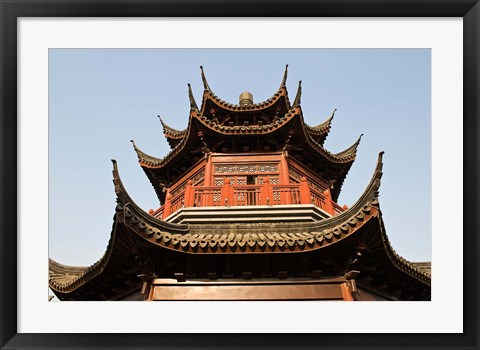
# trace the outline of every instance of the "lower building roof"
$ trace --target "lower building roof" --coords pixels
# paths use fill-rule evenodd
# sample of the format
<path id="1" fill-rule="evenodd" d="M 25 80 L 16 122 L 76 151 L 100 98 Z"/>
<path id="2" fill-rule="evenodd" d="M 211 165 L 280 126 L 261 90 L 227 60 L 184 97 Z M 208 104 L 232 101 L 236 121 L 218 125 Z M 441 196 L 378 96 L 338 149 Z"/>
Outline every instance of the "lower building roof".
<path id="1" fill-rule="evenodd" d="M 378 199 L 378 194 L 382 172 L 382 153 L 381 153 L 371 180 L 364 193 L 354 205 L 341 214 L 316 221 L 308 221 L 295 223 L 269 222 L 240 225 L 236 223 L 217 223 L 177 224 L 157 219 L 145 212 L 135 204 L 126 191 L 120 179 L 116 162 L 113 170 L 115 189 L 117 200 L 111 237 L 104 256 L 96 263 L 88 267 L 65 266 L 50 259 L 49 270 L 49 286 L 60 299 L 79 300 L 113 299 L 136 288 L 140 288 L 142 281 L 139 276 L 154 273 L 149 254 L 162 254 L 168 252 L 180 255 L 211 256 L 239 256 L 247 259 L 253 254 L 275 255 L 282 254 L 304 254 L 326 250 L 348 255 L 364 253 L 364 257 L 351 260 L 348 268 L 364 270 L 364 277 L 371 279 L 380 274 L 387 283 L 390 275 L 395 275 L 409 282 L 403 288 L 411 288 L 411 285 L 422 286 L 423 296 L 430 287 L 430 270 L 427 263 L 412 263 L 399 256 L 393 249 L 386 234 Z"/>

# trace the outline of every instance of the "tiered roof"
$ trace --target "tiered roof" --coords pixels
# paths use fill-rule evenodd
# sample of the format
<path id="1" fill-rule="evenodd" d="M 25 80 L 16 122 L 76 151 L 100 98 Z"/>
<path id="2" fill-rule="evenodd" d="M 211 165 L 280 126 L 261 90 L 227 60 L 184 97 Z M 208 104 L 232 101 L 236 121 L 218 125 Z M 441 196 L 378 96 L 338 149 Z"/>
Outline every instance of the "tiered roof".
<path id="1" fill-rule="evenodd" d="M 102 258 L 90 267 L 65 266 L 50 259 L 49 268 L 49 286 L 61 300 L 96 300 L 119 299 L 141 288 L 142 281 L 149 281 L 153 278 L 173 278 L 176 271 L 171 270 L 172 262 L 178 263 L 177 269 L 192 257 L 197 259 L 198 266 L 208 265 L 209 259 L 229 259 L 234 256 L 241 266 L 250 264 L 258 257 L 282 257 L 280 266 L 288 260 L 294 268 L 292 274 L 298 273 L 298 261 L 312 261 L 322 266 L 320 270 L 305 269 L 302 273 L 312 278 L 318 275 L 347 277 L 351 273 L 359 274 L 354 278 L 361 286 L 387 289 L 389 295 L 397 295 L 404 300 L 430 300 L 430 265 L 426 263 L 411 263 L 398 255 L 389 242 L 384 226 L 378 198 L 382 173 L 382 152 L 379 156 L 372 178 L 359 200 L 344 212 L 317 221 L 246 223 L 240 225 L 226 222 L 213 224 L 207 221 L 193 224 L 175 224 L 158 219 L 142 210 L 127 193 L 120 178 L 116 161 L 113 160 L 113 180 L 117 201 L 110 240 Z M 198 108 L 189 86 L 191 107 L 187 129 L 179 131 L 169 127 L 160 118 L 167 140 L 173 149 L 161 160 L 143 152 L 133 143 L 141 165 L 162 202 L 165 195 L 163 188 L 167 187 L 207 154 L 214 152 L 224 153 L 241 146 L 243 152 L 254 145 L 254 152 L 285 152 L 322 177 L 330 181 L 332 197 L 336 201 L 343 182 L 355 158 L 360 139 L 341 153 L 332 154 L 322 146 L 330 129 L 333 114 L 322 124 L 312 127 L 305 124 L 300 104 L 301 84 L 291 106 L 286 88 L 287 68 L 279 89 L 270 100 L 248 106 L 232 105 L 221 100 L 212 93 L 202 69 L 204 88 L 202 107 Z"/>
<path id="2" fill-rule="evenodd" d="M 265 101 L 247 106 L 225 102 L 213 93 L 206 79 L 202 68 L 202 78 L 204 85 L 204 90 L 201 109 L 197 107 L 190 86 L 189 91 L 191 106 L 187 129 L 181 131 L 173 129 L 161 120 L 165 136 L 172 149 L 163 159 L 149 155 L 134 144 L 140 164 L 153 186 L 161 202 L 166 198 L 163 187 L 167 187 L 176 180 L 206 153 L 213 152 L 225 153 L 232 150 L 238 153 L 245 152 L 287 151 L 289 155 L 305 164 L 314 172 L 330 181 L 332 197 L 336 202 L 340 193 L 343 182 L 355 158 L 360 138 L 344 151 L 334 154 L 324 149 L 323 144 L 329 132 L 334 113 L 324 122 L 314 127 L 305 124 L 300 103 L 301 97 L 301 83 L 299 87 L 294 102 L 290 104 L 286 87 L 287 67 L 279 88 L 271 98 Z"/>

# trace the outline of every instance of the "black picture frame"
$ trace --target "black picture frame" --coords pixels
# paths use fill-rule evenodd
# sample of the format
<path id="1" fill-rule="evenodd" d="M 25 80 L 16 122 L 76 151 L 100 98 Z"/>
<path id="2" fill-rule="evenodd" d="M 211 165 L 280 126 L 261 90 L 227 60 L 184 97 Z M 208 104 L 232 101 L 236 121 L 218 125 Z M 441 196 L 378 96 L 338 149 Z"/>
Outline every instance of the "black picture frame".
<path id="1" fill-rule="evenodd" d="M 0 183 L 0 247 L 1 251 L 0 300 L 0 345 L 2 349 L 39 349 L 84 348 L 89 349 L 120 348 L 144 349 L 151 348 L 173 349 L 180 348 L 250 348 L 293 348 L 355 349 L 364 348 L 397 349 L 479 349 L 478 297 L 479 263 L 478 181 L 479 171 L 478 153 L 479 145 L 479 80 L 480 6 L 477 0 L 422 0 L 418 1 L 392 0 L 299 0 L 222 1 L 218 0 L 119 0 L 107 1 L 71 0 L 34 0 L 28 1 L 0 0 L 1 22 L 1 89 L 0 148 L 1 154 Z M 17 135 L 17 18 L 22 17 L 158 17 L 164 17 L 313 17 L 463 17 L 463 57 L 464 77 L 463 89 L 464 195 L 463 248 L 464 264 L 463 268 L 464 332 L 460 334 L 190 334 L 186 335 L 166 334 L 25 334 L 17 331 L 17 140 L 22 135 Z M 346 322 L 361 322 L 361 315 L 346 315 Z M 386 319 L 396 315 L 385 315 Z"/>

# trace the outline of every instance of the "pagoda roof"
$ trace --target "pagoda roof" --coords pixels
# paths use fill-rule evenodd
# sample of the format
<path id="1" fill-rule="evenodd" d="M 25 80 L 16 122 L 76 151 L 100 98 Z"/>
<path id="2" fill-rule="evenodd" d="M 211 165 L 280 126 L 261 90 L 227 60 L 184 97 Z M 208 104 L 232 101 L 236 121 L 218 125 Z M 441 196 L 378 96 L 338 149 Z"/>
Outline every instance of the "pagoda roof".
<path id="1" fill-rule="evenodd" d="M 260 111 L 269 108 L 277 103 L 281 97 L 285 97 L 286 109 L 289 111 L 293 108 L 289 101 L 286 87 L 286 83 L 288 70 L 287 64 L 282 81 L 278 90 L 274 93 L 272 97 L 264 101 L 253 104 L 249 106 L 242 106 L 238 104 L 233 104 L 221 99 L 211 90 L 204 73 L 202 65 L 201 67 L 202 79 L 204 86 L 204 94 L 202 102 L 202 108 L 199 109 L 192 92 L 190 84 L 188 84 L 188 91 L 191 110 L 197 111 L 201 115 L 206 115 L 206 100 L 214 101 L 215 105 L 227 111 L 236 112 L 243 112 Z M 331 127 L 331 123 L 335 113 L 336 108 L 329 118 L 324 122 L 314 126 L 305 125 L 309 134 L 318 144 L 322 145 L 327 137 Z M 179 130 L 173 128 L 169 126 L 159 116 L 163 129 L 163 133 L 172 149 L 177 146 L 180 141 L 187 135 L 187 129 Z M 301 82 L 300 82 L 293 106 L 300 106 L 301 88 Z M 265 126 L 259 130 L 268 130 Z M 246 130 L 257 130 L 251 127 Z"/>
<path id="2" fill-rule="evenodd" d="M 211 152 L 212 148 L 201 135 L 208 133 L 209 135 L 241 137 L 245 136 L 268 135 L 288 130 L 295 130 L 294 137 L 290 144 L 279 145 L 277 151 L 284 151 L 291 148 L 290 153 L 295 155 L 298 143 L 305 143 L 305 147 L 313 154 L 311 162 L 322 160 L 335 170 L 332 180 L 331 197 L 336 201 L 339 195 L 344 181 L 349 170 L 355 159 L 357 150 L 361 137 L 348 148 L 335 154 L 328 151 L 318 141 L 317 137 L 312 137 L 312 127 L 307 126 L 304 121 L 301 106 L 292 108 L 284 115 L 268 124 L 254 125 L 222 125 L 217 121 L 208 118 L 196 110 L 191 109 L 188 127 L 180 132 L 171 128 L 166 132 L 182 136 L 175 140 L 176 146 L 163 158 L 158 158 L 150 155 L 143 151 L 132 141 L 140 164 L 153 186 L 161 202 L 163 202 L 165 194 L 162 187 L 175 179 L 169 177 L 168 172 L 172 163 L 178 163 L 185 167 L 188 162 L 192 164 L 199 159 L 191 156 L 191 152 Z M 329 129 L 329 125 L 333 116 L 331 116 L 323 125 L 316 128 L 317 131 Z M 286 142 L 290 142 L 290 136 L 285 136 Z M 176 159 L 183 154 L 186 155 L 181 159 Z M 304 151 L 296 153 L 304 155 Z"/>
<path id="3" fill-rule="evenodd" d="M 302 90 L 300 81 L 293 105 L 290 105 L 286 84 L 288 69 L 287 65 L 279 88 L 272 98 L 266 101 L 248 106 L 234 105 L 221 100 L 212 92 L 201 66 L 201 73 L 204 86 L 204 96 L 201 109 L 197 107 L 190 85 L 187 86 L 190 102 L 190 110 L 187 129 L 177 130 L 169 126 L 161 119 L 163 131 L 172 150 L 163 158 L 154 157 L 134 146 L 140 164 L 154 188 L 161 203 L 165 200 L 165 188 L 181 176 L 206 153 L 215 152 L 228 138 L 240 138 L 246 147 L 260 136 L 268 136 L 260 139 L 263 148 L 267 148 L 273 152 L 287 152 L 303 164 L 313 166 L 312 171 L 322 173 L 331 185 L 332 200 L 337 200 L 347 174 L 355 159 L 359 140 L 345 150 L 335 154 L 325 150 L 323 144 L 330 130 L 335 110 L 325 122 L 315 126 L 305 124 L 300 102 Z M 278 102 L 283 99 L 285 103 Z"/>
<path id="4" fill-rule="evenodd" d="M 136 275 L 151 273 L 151 266 L 142 246 L 152 250 L 196 255 L 221 254 L 287 254 L 320 251 L 350 251 L 364 247 L 364 256 L 349 263 L 354 269 L 356 265 L 362 272 L 362 264 L 367 264 L 375 273 L 360 272 L 359 280 L 375 278 L 379 274 L 387 279 L 394 274 L 400 276 L 403 284 L 406 280 L 429 289 L 430 283 L 430 272 L 423 266 L 405 260 L 396 253 L 389 242 L 384 226 L 378 200 L 378 194 L 382 172 L 382 153 L 380 153 L 374 174 L 364 193 L 352 207 L 339 215 L 315 222 L 297 223 L 293 226 L 280 223 L 276 224 L 260 225 L 243 230 L 240 226 L 199 224 L 195 225 L 175 224 L 159 220 L 148 214 L 135 204 L 126 191 L 120 179 L 116 162 L 114 161 L 113 179 L 117 200 L 111 236 L 105 253 L 101 259 L 90 267 L 73 267 L 62 265 L 52 260 L 49 263 L 49 286 L 59 298 L 70 300 L 93 297 L 92 287 L 97 291 L 117 281 L 119 287 L 114 287 L 127 292 L 130 287 L 139 289 L 140 283 Z M 373 259 L 369 254 L 378 258 Z"/>
<path id="5" fill-rule="evenodd" d="M 288 92 L 286 87 L 286 83 L 288 71 L 288 65 L 286 65 L 283 78 L 279 87 L 275 93 L 271 97 L 264 101 L 245 106 L 239 104 L 227 102 L 216 95 L 209 86 L 204 73 L 203 66 L 200 66 L 202 79 L 204 87 L 204 91 L 202 101 L 202 105 L 199 111 L 204 115 L 208 113 L 207 109 L 211 106 L 206 102 L 211 101 L 213 105 L 217 108 L 232 112 L 256 112 L 268 109 L 277 104 L 281 103 L 283 107 L 289 110 L 291 107 L 288 96 Z"/>
<path id="6" fill-rule="evenodd" d="M 172 149 L 176 147 L 184 137 L 186 134 L 188 130 L 186 129 L 180 131 L 173 128 L 169 126 L 164 122 L 160 116 L 158 116 L 159 119 L 163 128 L 163 133 L 169 144 Z"/>
<path id="7" fill-rule="evenodd" d="M 314 141 L 323 146 L 324 143 L 330 131 L 333 118 L 336 111 L 336 108 L 332 113 L 330 117 L 322 123 L 315 126 L 310 126 L 306 124 L 305 125 L 307 131 L 310 136 Z"/>

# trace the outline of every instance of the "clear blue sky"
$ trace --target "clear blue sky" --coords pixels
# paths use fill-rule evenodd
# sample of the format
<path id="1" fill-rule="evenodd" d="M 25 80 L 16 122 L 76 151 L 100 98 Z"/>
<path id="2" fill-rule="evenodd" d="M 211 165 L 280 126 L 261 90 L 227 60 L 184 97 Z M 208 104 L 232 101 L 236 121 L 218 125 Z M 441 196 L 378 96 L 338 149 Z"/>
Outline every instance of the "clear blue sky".
<path id="1" fill-rule="evenodd" d="M 331 131 L 325 143 L 326 149 L 335 153 L 347 148 L 363 133 L 356 160 L 345 181 L 338 204 L 353 205 L 370 181 L 379 151 L 385 151 L 380 203 L 388 235 L 396 252 L 412 261 L 431 261 L 431 52 L 427 49 L 100 49 L 50 49 L 49 56 L 49 256 L 66 265 L 91 265 L 103 255 L 110 235 L 115 204 L 111 159 L 117 159 L 121 177 L 131 197 L 146 211 L 160 206 L 151 185 L 138 163 L 136 155 L 129 140 L 133 139 L 144 152 L 160 158 L 168 154 L 169 147 L 163 136 L 158 114 L 171 126 L 180 130 L 187 126 L 189 107 L 187 83 L 191 84 L 196 100 L 200 105 L 203 89 L 199 66 L 203 65 L 211 89 L 221 98 L 236 104 L 241 91 L 251 91 L 255 102 L 266 100 L 278 89 L 286 64 L 290 64 L 287 85 L 291 100 L 295 97 L 298 81 L 302 80 L 302 107 L 306 124 L 316 125 L 324 121 L 337 108 Z"/>

